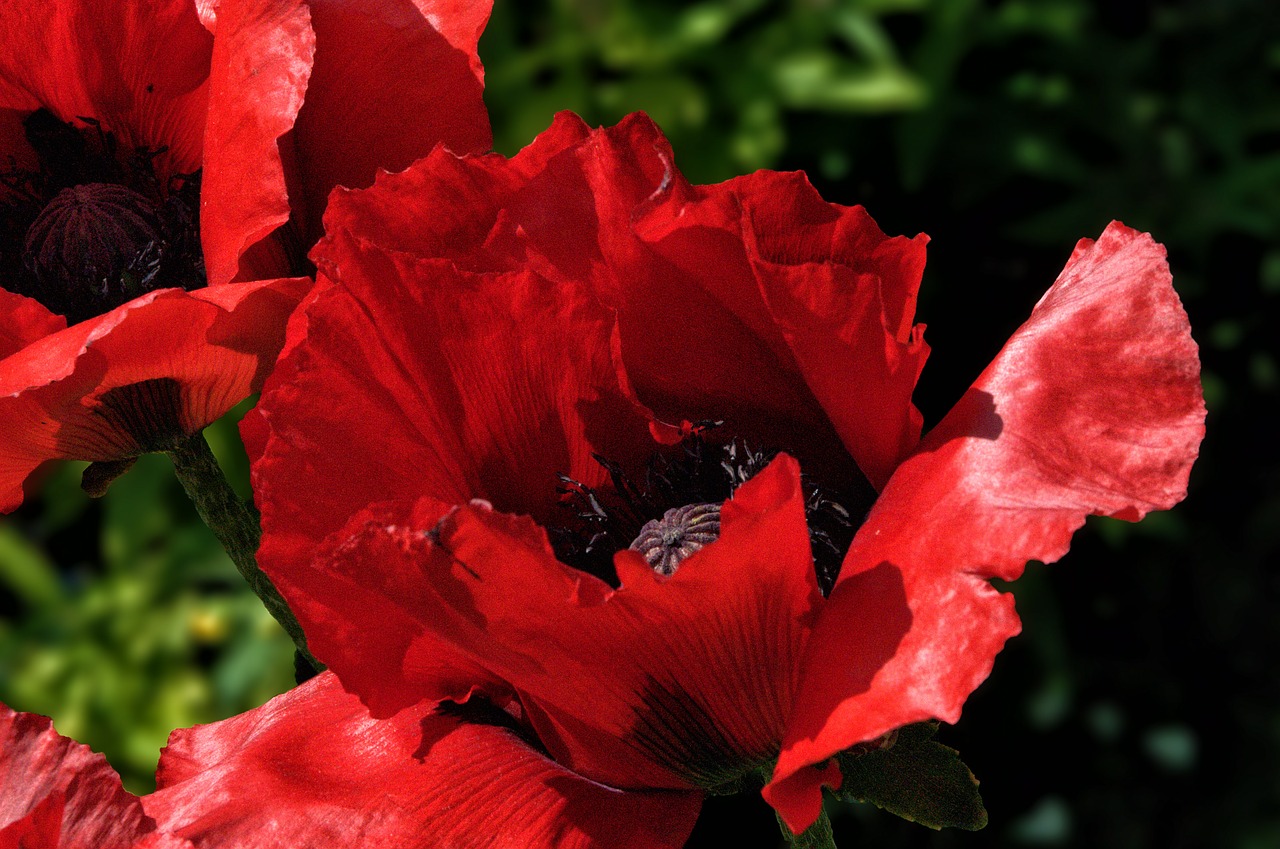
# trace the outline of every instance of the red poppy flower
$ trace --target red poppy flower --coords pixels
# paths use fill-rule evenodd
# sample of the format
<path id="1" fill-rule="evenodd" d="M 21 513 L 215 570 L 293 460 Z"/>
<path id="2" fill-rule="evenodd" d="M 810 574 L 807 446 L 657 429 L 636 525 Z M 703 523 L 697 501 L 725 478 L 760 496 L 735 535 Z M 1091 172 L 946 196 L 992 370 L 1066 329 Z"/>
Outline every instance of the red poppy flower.
<path id="1" fill-rule="evenodd" d="M 345 692 L 331 673 L 325 673 L 259 708 L 223 722 L 175 733 L 162 753 L 157 792 L 143 799 L 145 810 L 165 828 L 203 845 L 232 849 L 273 845 L 308 846 L 331 845 L 362 849 L 396 846 L 518 846 L 530 849 L 578 849 L 615 847 L 638 849 L 679 845 L 662 837 L 670 826 L 688 832 L 698 811 L 698 794 L 674 792 L 623 793 L 587 780 L 556 764 L 529 742 L 516 717 L 492 707 L 487 715 L 441 708 L 431 701 L 413 705 L 387 719 L 374 719 L 357 698 Z M 477 799 L 502 800 L 487 808 L 475 804 Z"/>
<path id="2" fill-rule="evenodd" d="M 675 169 L 669 145 L 642 115 L 596 132 L 565 115 L 517 157 L 456 157 L 444 150 L 367 190 L 335 194 L 315 257 L 321 274 L 246 432 L 265 532 L 259 559 L 294 607 L 316 654 L 380 717 L 425 700 L 512 700 L 555 762 L 613 788 L 708 790 L 772 771 L 764 794 L 796 832 L 818 816 L 821 786 L 841 781 L 831 755 L 930 716 L 953 722 L 1019 620 L 988 578 L 1014 579 L 1028 559 L 1056 560 L 1088 513 L 1135 519 L 1180 500 L 1204 428 L 1197 356 L 1159 244 L 1119 224 L 1078 245 L 1061 277 L 953 412 L 921 442 L 910 395 L 926 354 L 920 327 L 911 325 L 925 239 L 886 238 L 862 209 L 825 204 L 802 175 L 763 172 L 709 187 L 690 186 Z M 865 515 L 845 552 L 838 525 Z"/>
<path id="3" fill-rule="evenodd" d="M 307 273 L 304 250 L 316 239 L 326 195 L 336 185 L 367 186 L 377 166 L 401 168 L 442 141 L 463 152 L 487 149 L 490 138 L 475 47 L 490 6 L 482 2 L 458 9 L 432 1 L 232 0 L 198 5 L 186 0 L 105 4 L 63 0 L 6 4 L 0 11 L 0 304 L 0 512 L 22 502 L 21 483 L 41 461 L 53 458 L 120 460 L 194 433 L 258 388 L 280 349 L 284 323 L 309 281 L 284 275 Z"/>
<path id="4" fill-rule="evenodd" d="M 154 821 L 144 813 L 140 800 L 124 790 L 119 777 L 103 757 L 83 745 L 58 735 L 47 717 L 15 712 L 0 704 L 0 849 L 184 849 L 193 849 L 189 842 L 157 829 Z"/>

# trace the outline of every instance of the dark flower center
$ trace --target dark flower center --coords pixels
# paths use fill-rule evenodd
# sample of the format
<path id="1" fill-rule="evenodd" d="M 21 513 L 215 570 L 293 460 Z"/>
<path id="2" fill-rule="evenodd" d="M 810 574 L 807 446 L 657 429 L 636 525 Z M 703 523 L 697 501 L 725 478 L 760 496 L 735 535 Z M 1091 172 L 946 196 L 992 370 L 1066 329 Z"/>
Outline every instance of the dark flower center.
<path id="1" fill-rule="evenodd" d="M 549 528 L 558 559 L 617 585 L 612 563 L 613 553 L 626 547 L 641 553 L 658 575 L 671 576 L 685 558 L 719 538 L 721 504 L 776 456 L 777 452 L 753 450 L 743 441 L 727 435 L 722 422 L 703 422 L 676 448 L 656 451 L 643 471 L 643 484 L 612 460 L 595 455 L 595 459 L 609 472 L 612 487 L 596 489 L 561 474 L 563 504 L 569 515 L 565 524 Z M 825 488 L 808 469 L 802 475 L 815 572 L 824 595 L 830 591 L 860 519 L 874 502 L 875 492 L 868 484 L 854 492 Z"/>
<path id="2" fill-rule="evenodd" d="M 61 121 L 43 108 L 24 119 L 24 131 L 38 162 L 34 170 L 11 165 L 0 176 L 0 282 L 2 288 L 32 297 L 73 324 L 110 310 L 146 292 L 165 287 L 200 288 L 206 284 L 199 235 L 199 174 L 158 176 L 153 162 L 166 150 L 139 148 L 126 157 L 119 157 L 115 137 L 92 118 L 80 118 L 83 127 Z"/>

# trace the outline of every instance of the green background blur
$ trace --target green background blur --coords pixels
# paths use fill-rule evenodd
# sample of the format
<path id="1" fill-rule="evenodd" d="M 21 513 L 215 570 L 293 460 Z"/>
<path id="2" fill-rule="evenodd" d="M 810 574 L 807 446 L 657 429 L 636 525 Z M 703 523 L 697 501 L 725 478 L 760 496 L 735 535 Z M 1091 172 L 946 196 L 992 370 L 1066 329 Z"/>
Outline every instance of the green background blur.
<path id="1" fill-rule="evenodd" d="M 1205 0 L 1198 2 L 836 0 L 665 2 L 658 0 L 499 1 L 481 46 L 497 150 L 513 154 L 565 108 L 603 125 L 637 109 L 649 112 L 671 136 L 680 168 L 695 182 L 713 182 L 759 168 L 804 169 L 829 201 L 865 204 L 888 233 L 928 232 L 933 239 L 918 314 L 933 350 L 916 399 L 930 425 L 946 412 L 1052 282 L 1079 237 L 1096 237 L 1114 217 L 1163 241 L 1202 350 L 1209 432 L 1184 505 L 1136 525 L 1091 521 L 1060 566 L 1033 566 L 1013 588 L 1025 625 L 943 741 L 956 746 L 981 780 L 992 823 L 981 833 L 932 832 L 860 805 L 832 806 L 840 846 L 947 847 L 1280 847 L 1280 574 L 1280 468 L 1276 419 L 1266 416 L 1280 384 L 1280 22 L 1273 0 Z M 46 470 L 42 494 L 0 525 L 0 701 L 55 717 L 59 730 L 106 752 L 137 793 L 148 789 L 160 745 L 172 728 L 221 718 L 260 703 L 292 684 L 291 649 L 187 505 L 163 457 L 147 457 L 96 503 L 81 495 L 74 464 Z M 710 845 L 730 827 L 776 828 L 762 801 L 748 797 L 711 801 L 690 845 Z M 232 416 L 208 432 L 216 452 L 245 493 L 247 476 Z"/>

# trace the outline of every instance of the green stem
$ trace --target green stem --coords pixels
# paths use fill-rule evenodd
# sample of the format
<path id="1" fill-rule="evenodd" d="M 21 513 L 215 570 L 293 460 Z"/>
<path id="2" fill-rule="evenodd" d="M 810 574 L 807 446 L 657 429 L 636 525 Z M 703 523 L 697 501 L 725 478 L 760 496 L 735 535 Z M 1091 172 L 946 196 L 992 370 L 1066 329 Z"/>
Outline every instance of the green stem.
<path id="1" fill-rule="evenodd" d="M 236 494 L 227 481 L 202 433 L 197 433 L 166 451 L 174 466 L 175 473 L 205 524 L 210 528 L 253 591 L 262 601 L 268 611 L 291 637 L 299 653 L 318 671 L 325 667 L 310 653 L 300 624 L 270 579 L 257 565 L 256 555 L 261 533 L 255 512 Z"/>
<path id="2" fill-rule="evenodd" d="M 824 808 L 815 822 L 800 835 L 793 834 L 783 820 L 778 816 L 779 825 L 785 838 L 792 849 L 835 849 L 834 837 L 830 820 Z"/>

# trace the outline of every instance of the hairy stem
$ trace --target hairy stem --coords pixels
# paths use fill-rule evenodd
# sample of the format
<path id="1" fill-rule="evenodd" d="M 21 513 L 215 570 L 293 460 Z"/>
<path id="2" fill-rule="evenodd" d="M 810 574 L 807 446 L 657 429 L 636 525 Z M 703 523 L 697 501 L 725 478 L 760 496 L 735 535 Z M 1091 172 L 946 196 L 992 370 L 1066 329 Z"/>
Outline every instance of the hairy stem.
<path id="1" fill-rule="evenodd" d="M 253 591 L 262 601 L 268 611 L 291 637 L 300 655 L 317 670 L 325 668 L 310 653 L 300 624 L 270 579 L 257 565 L 256 554 L 261 534 L 256 512 L 238 497 L 226 479 L 202 433 L 197 433 L 166 451 L 173 464 L 176 475 L 204 523 L 210 528 Z"/>
<path id="2" fill-rule="evenodd" d="M 815 822 L 800 835 L 794 835 L 784 821 L 778 816 L 779 825 L 785 838 L 792 849 L 835 849 L 834 837 L 830 820 L 824 808 Z"/>

